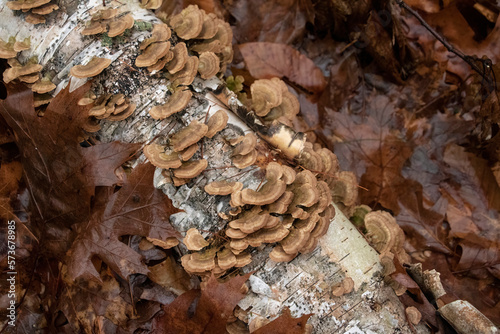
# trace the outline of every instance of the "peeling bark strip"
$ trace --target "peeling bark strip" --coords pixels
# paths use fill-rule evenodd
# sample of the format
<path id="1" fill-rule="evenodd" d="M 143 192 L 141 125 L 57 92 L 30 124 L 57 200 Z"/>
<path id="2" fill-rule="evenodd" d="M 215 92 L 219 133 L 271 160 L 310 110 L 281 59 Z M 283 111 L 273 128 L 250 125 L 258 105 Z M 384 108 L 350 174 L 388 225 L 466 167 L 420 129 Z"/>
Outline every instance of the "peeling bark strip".
<path id="1" fill-rule="evenodd" d="M 385 286 L 377 274 L 381 269 L 377 254 L 341 212 L 351 207 L 352 191 L 341 178 L 335 163 L 324 150 L 306 143 L 305 136 L 276 121 L 266 124 L 243 106 L 218 77 L 195 76 L 199 68 L 198 55 L 211 51 L 219 57 L 222 73 L 232 58 L 230 25 L 219 20 L 216 28 L 208 27 L 192 7 L 181 17 L 171 20 L 172 35 L 168 42 L 150 37 L 150 32 L 134 28 L 124 35 L 111 38 L 107 35 L 82 35 L 81 31 L 96 24 L 102 33 L 114 18 L 131 15 L 136 23 L 141 21 L 152 28 L 163 24 L 152 12 L 141 7 L 139 1 L 131 0 L 107 3 L 105 12 L 99 0 L 77 2 L 61 1 L 59 10 L 46 16 L 46 23 L 34 26 L 23 20 L 23 15 L 16 15 L 4 4 L 0 6 L 1 38 L 6 42 L 12 35 L 18 42 L 31 36 L 31 48 L 22 52 L 17 59 L 24 64 L 34 55 L 43 67 L 42 74 L 51 74 L 58 92 L 69 83 L 71 68 L 104 58 L 110 66 L 95 75 L 90 95 L 103 104 L 104 114 L 113 114 L 123 101 L 137 107 L 127 119 L 115 122 L 99 121 L 101 129 L 96 133 L 103 142 L 119 141 L 155 144 L 153 155 L 163 161 L 176 162 L 172 169 L 156 168 L 154 186 L 163 190 L 177 207 L 185 211 L 171 216 L 170 220 L 178 232 L 184 233 L 193 227 L 204 232 L 205 238 L 213 234 L 209 244 L 229 248 L 216 234 L 227 228 L 228 220 L 242 217 L 250 206 L 241 197 L 238 205 L 236 196 L 209 196 L 204 188 L 208 183 L 225 180 L 241 182 L 246 190 L 258 190 L 263 180 L 263 171 L 253 164 L 260 156 L 262 165 L 271 174 L 268 161 L 277 160 L 284 165 L 295 159 L 294 166 L 298 163 L 317 180 L 336 190 L 335 216 L 325 236 L 319 240 L 320 247 L 305 247 L 306 237 L 302 237 L 300 247 L 284 240 L 273 251 L 294 257 L 292 261 L 279 263 L 269 259 L 273 244 L 263 244 L 256 248 L 248 248 L 254 261 L 243 268 L 244 272 L 256 271 L 250 278 L 250 292 L 238 305 L 247 311 L 247 323 L 259 317 L 275 317 L 287 306 L 295 317 L 314 312 L 309 321 L 316 333 L 325 333 L 370 330 L 376 332 L 410 332 L 402 307 L 391 289 Z M 305 224 L 317 200 L 306 205 L 299 203 L 276 216 L 282 217 L 274 220 L 281 224 L 289 217 L 286 229 L 309 235 L 317 223 Z M 206 137 L 207 128 L 195 142 L 183 142 L 182 130 L 193 124 L 203 124 L 219 111 L 227 113 L 227 126 L 212 137 Z M 249 159 L 252 165 L 239 168 L 234 162 L 232 140 L 254 132 L 263 139 L 247 151 L 240 148 L 241 156 Z M 192 94 L 182 110 L 162 111 L 150 116 L 150 110 L 157 106 L 163 106 L 187 89 Z M 353 281 L 354 290 L 337 298 L 331 290 L 348 277 Z M 275 181 L 288 191 L 294 182 L 281 175 L 273 177 L 266 175 L 268 182 Z M 88 80 L 77 73 L 70 82 L 72 91 Z M 144 69 L 136 67 L 139 54 L 146 60 Z M 177 58 L 186 55 L 185 64 L 177 66 Z M 201 36 L 199 40 L 181 42 L 180 36 L 187 40 Z M 220 249 L 211 248 L 214 256 Z M 275 203 L 263 202 L 262 207 Z M 209 263 L 207 268 L 216 268 Z"/>

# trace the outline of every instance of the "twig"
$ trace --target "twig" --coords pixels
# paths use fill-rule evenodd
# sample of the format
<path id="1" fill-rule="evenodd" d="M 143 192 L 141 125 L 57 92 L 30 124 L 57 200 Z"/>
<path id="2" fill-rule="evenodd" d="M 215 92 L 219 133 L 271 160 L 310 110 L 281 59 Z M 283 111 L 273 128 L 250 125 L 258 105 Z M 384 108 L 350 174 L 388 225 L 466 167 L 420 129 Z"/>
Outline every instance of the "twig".
<path id="1" fill-rule="evenodd" d="M 490 88 L 494 83 L 490 78 L 475 62 L 475 60 L 483 61 L 477 58 L 466 55 L 462 52 L 453 46 L 448 42 L 439 34 L 421 17 L 419 13 L 406 4 L 403 0 L 395 0 L 397 4 L 401 7 L 405 9 L 413 15 L 430 33 L 446 47 L 448 51 L 453 53 L 459 57 L 468 64 L 475 71 L 483 77 L 487 82 Z"/>

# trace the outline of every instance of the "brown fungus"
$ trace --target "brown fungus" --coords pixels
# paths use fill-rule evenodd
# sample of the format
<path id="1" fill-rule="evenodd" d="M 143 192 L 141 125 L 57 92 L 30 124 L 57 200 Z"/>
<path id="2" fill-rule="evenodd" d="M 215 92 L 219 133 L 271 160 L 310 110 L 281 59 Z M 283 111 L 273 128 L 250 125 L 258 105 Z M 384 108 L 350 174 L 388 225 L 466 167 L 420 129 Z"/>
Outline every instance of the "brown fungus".
<path id="1" fill-rule="evenodd" d="M 283 249 L 281 245 L 278 245 L 273 248 L 269 255 L 270 259 L 276 262 L 289 262 L 293 260 L 298 254 L 299 253 L 291 254 L 287 254 Z"/>
<path id="2" fill-rule="evenodd" d="M 254 164 L 257 159 L 258 154 L 256 150 L 252 150 L 249 154 L 243 155 L 238 155 L 234 157 L 233 157 L 232 161 L 233 165 L 239 169 L 243 169 Z"/>
<path id="3" fill-rule="evenodd" d="M 198 251 L 205 247 L 209 245 L 209 243 L 207 242 L 196 228 L 190 228 L 186 233 L 186 235 L 183 240 L 183 242 L 189 251 Z"/>
<path id="4" fill-rule="evenodd" d="M 185 8 L 178 14 L 174 16 L 170 19 L 170 25 L 179 37 L 185 40 L 193 39 L 199 35 L 202 29 L 204 20 L 202 11 L 195 5 L 190 5 Z"/>
<path id="5" fill-rule="evenodd" d="M 158 60 L 166 55 L 169 51 L 170 46 L 170 42 L 166 41 L 167 42 L 162 42 L 154 43 L 150 45 L 136 58 L 135 63 L 136 67 L 147 67 L 153 65 L 158 62 Z"/>
<path id="6" fill-rule="evenodd" d="M 210 117 L 207 123 L 208 129 L 207 133 L 206 133 L 205 137 L 209 138 L 213 138 L 214 135 L 218 132 L 224 129 L 227 124 L 228 118 L 229 118 L 227 113 L 223 110 L 219 110 Z"/>
<path id="7" fill-rule="evenodd" d="M 84 78 L 93 77 L 99 74 L 106 68 L 111 64 L 111 59 L 95 57 L 85 65 L 77 65 L 71 68 L 70 73 L 73 76 L 79 78 Z"/>
<path id="8" fill-rule="evenodd" d="M 15 59 L 9 59 L 8 64 L 12 67 L 4 70 L 3 77 L 4 83 L 9 83 L 9 82 L 22 76 L 30 75 L 34 74 L 38 75 L 38 71 L 39 73 L 43 67 L 43 66 L 39 64 L 29 63 L 22 65 Z"/>
<path id="9" fill-rule="evenodd" d="M 52 12 L 59 9 L 59 6 L 56 4 L 48 4 L 35 8 L 33 8 L 31 12 L 35 14 L 44 15 L 50 14 Z"/>
<path id="10" fill-rule="evenodd" d="M 215 250 L 212 249 L 201 252 L 198 252 L 184 255 L 181 259 L 181 262 L 184 269 L 190 273 L 204 273 L 205 271 L 209 271 L 215 268 Z"/>
<path id="11" fill-rule="evenodd" d="M 220 61 L 218 57 L 212 52 L 202 52 L 199 56 L 198 72 L 202 79 L 208 79 L 214 76 L 219 72 L 220 68 Z"/>
<path id="12" fill-rule="evenodd" d="M 277 78 L 271 79 L 262 79 L 254 81 L 250 88 L 252 97 L 252 105 L 256 114 L 261 117 L 266 116 L 270 112 L 271 108 L 274 108 L 278 106 L 282 103 L 282 89 L 281 80 Z"/>
<path id="13" fill-rule="evenodd" d="M 106 32 L 107 30 L 107 26 L 105 22 L 95 21 L 89 21 L 86 26 L 81 32 L 82 35 L 86 36 L 90 36 Z"/>
<path id="14" fill-rule="evenodd" d="M 115 37 L 124 33 L 126 29 L 131 29 L 134 25 L 134 19 L 132 15 L 131 14 L 127 14 L 110 22 L 109 26 L 108 35 L 110 37 Z"/>
<path id="15" fill-rule="evenodd" d="M 166 104 L 161 105 L 152 107 L 149 113 L 152 118 L 160 120 L 168 117 L 182 110 L 186 107 L 190 100 L 192 96 L 191 90 L 185 90 L 179 89 L 174 92 L 168 99 Z"/>
<path id="16" fill-rule="evenodd" d="M 47 93 L 55 89 L 56 85 L 51 82 L 49 78 L 43 78 L 32 85 L 31 90 L 35 92 L 40 94 Z"/>
<path id="17" fill-rule="evenodd" d="M 213 13 L 205 13 L 202 9 L 203 17 L 203 21 L 202 28 L 196 39 L 208 39 L 214 37 L 217 32 L 218 28 L 217 23 L 217 16 Z"/>
<path id="18" fill-rule="evenodd" d="M 1 39 L 0 40 L 0 58 L 5 59 L 13 58 L 17 56 L 17 52 L 19 52 L 14 49 L 15 41 L 14 43 L 10 42 L 6 42 Z"/>
<path id="19" fill-rule="evenodd" d="M 182 166 L 178 168 L 173 171 L 175 177 L 183 179 L 190 179 L 195 177 L 202 173 L 206 168 L 208 165 L 208 161 L 205 159 L 202 159 L 198 160 L 190 161 L 182 163 Z"/>
<path id="20" fill-rule="evenodd" d="M 266 170 L 266 182 L 259 191 L 257 191 L 250 189 L 246 189 L 242 190 L 241 195 L 242 202 L 246 204 L 257 205 L 263 205 L 270 204 L 274 202 L 285 192 L 286 188 L 286 184 L 281 178 L 282 174 L 283 174 L 281 165 L 275 162 L 268 163 Z"/>
<path id="21" fill-rule="evenodd" d="M 179 152 L 178 152 L 180 157 L 182 161 L 187 161 L 192 158 L 197 151 L 199 147 L 197 143 L 196 143 Z"/>
<path id="22" fill-rule="evenodd" d="M 291 255 L 298 253 L 301 248 L 303 248 L 309 239 L 310 234 L 304 230 L 292 227 L 288 235 L 280 243 L 283 248 L 284 252 Z"/>
<path id="23" fill-rule="evenodd" d="M 144 8 L 153 10 L 158 9 L 160 8 L 163 2 L 163 0 L 142 0 L 141 3 L 144 7 Z"/>
<path id="24" fill-rule="evenodd" d="M 250 132 L 246 135 L 238 138 L 234 141 L 230 143 L 233 144 L 237 144 L 236 145 L 232 153 L 233 156 L 240 155 L 246 155 L 250 153 L 255 147 L 257 142 L 257 138 L 256 135 Z"/>
<path id="25" fill-rule="evenodd" d="M 171 31 L 169 27 L 165 24 L 163 23 L 159 23 L 161 24 L 156 24 L 153 26 L 152 35 L 150 38 L 144 40 L 140 45 L 140 50 L 146 49 L 149 45 L 156 42 L 160 42 L 167 41 L 171 36 Z"/>
<path id="26" fill-rule="evenodd" d="M 198 57 L 192 56 L 187 59 L 186 63 L 182 69 L 175 74 L 173 82 L 174 86 L 182 86 L 180 85 L 186 86 L 191 84 L 196 76 L 198 67 L 199 61 Z"/>
<path id="27" fill-rule="evenodd" d="M 266 212 L 261 212 L 261 208 L 259 206 L 255 206 L 250 210 L 244 211 L 239 218 L 230 222 L 229 226 L 234 229 L 238 229 L 247 234 L 252 233 L 262 228 L 266 225 L 267 221 L 271 216 Z"/>
<path id="28" fill-rule="evenodd" d="M 243 188 L 243 183 L 239 182 L 219 181 L 215 181 L 208 184 L 204 187 L 204 189 L 208 194 L 213 195 L 228 195 Z"/>
<path id="29" fill-rule="evenodd" d="M 387 252 L 391 252 L 395 254 L 402 248 L 405 239 L 403 230 L 400 228 L 395 219 L 390 213 L 383 211 L 373 211 L 365 215 L 365 227 L 367 231 L 367 238 L 375 249 L 382 254 Z"/>
<path id="30" fill-rule="evenodd" d="M 235 266 L 237 264 L 237 260 L 236 257 L 229 248 L 226 248 L 221 251 L 217 252 L 216 257 L 217 255 L 217 263 L 222 270 L 226 270 L 231 268 Z"/>
<path id="31" fill-rule="evenodd" d="M 26 1 L 20 0 L 16 0 L 18 1 L 9 1 L 6 3 L 8 8 L 12 10 L 27 10 L 38 7 L 42 6 L 50 2 L 52 0 L 24 0 Z"/>
<path id="32" fill-rule="evenodd" d="M 170 74 L 174 74 L 181 70 L 185 65 L 187 61 L 188 57 L 188 54 L 186 45 L 184 42 L 180 42 L 175 45 L 172 50 L 173 56 L 172 60 L 165 66 Z"/>
<path id="33" fill-rule="evenodd" d="M 27 38 L 26 38 L 22 41 L 15 41 L 14 45 L 13 46 L 14 51 L 19 52 L 24 51 L 30 49 L 30 37 L 29 37 Z"/>
<path id="34" fill-rule="evenodd" d="M 343 171 L 338 174 L 337 178 L 330 179 L 328 183 L 332 193 L 333 200 L 336 202 L 342 202 L 346 206 L 352 206 L 356 203 L 358 192 L 356 177 L 353 172 Z"/>
<path id="35" fill-rule="evenodd" d="M 161 168 L 169 169 L 170 168 L 177 168 L 181 167 L 182 163 L 179 158 L 177 153 L 167 154 L 165 152 L 165 147 L 161 145 L 155 144 L 149 144 L 144 147 L 143 152 L 148 160 L 155 166 Z"/>
<path id="36" fill-rule="evenodd" d="M 277 106 L 271 109 L 270 111 L 264 118 L 265 121 L 272 121 L 276 119 L 279 120 L 283 117 L 289 120 L 293 120 L 300 111 L 300 105 L 298 100 L 296 96 L 292 93 L 287 90 L 282 93 L 282 102 Z"/>
<path id="37" fill-rule="evenodd" d="M 25 21 L 34 25 L 41 24 L 45 23 L 46 21 L 45 17 L 41 15 L 30 13 L 25 17 Z"/>
<path id="38" fill-rule="evenodd" d="M 203 138 L 208 130 L 207 125 L 200 123 L 196 120 L 193 120 L 189 125 L 183 128 L 172 136 L 170 141 L 175 151 L 179 152 L 192 145 L 198 142 L 202 138 Z"/>

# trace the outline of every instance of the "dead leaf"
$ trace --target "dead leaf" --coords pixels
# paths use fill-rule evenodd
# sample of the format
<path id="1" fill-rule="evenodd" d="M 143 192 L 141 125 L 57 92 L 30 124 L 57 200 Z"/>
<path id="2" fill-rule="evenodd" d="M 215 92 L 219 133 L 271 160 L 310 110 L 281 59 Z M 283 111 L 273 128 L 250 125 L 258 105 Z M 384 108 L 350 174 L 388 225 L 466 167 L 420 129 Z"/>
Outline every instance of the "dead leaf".
<path id="1" fill-rule="evenodd" d="M 243 0 L 245 1 L 237 1 L 231 4 L 228 9 L 229 13 L 235 18 L 234 36 L 238 44 L 252 42 L 268 42 L 290 44 L 304 35 L 306 22 L 314 22 L 314 11 L 312 2 L 309 0 L 284 0 L 276 2 L 259 0 L 255 1 Z"/>
<path id="2" fill-rule="evenodd" d="M 197 290 L 191 290 L 183 294 L 170 304 L 163 307 L 165 314 L 155 317 L 153 323 L 153 333 L 172 334 L 218 334 L 226 332 L 226 326 L 228 318 L 233 315 L 233 310 L 244 295 L 241 291 L 242 286 L 252 273 L 246 275 L 233 277 L 224 283 L 218 283 L 214 276 L 210 277 L 205 288 L 201 291 Z"/>
<path id="3" fill-rule="evenodd" d="M 80 146 L 78 139 L 82 133 L 81 125 L 86 117 L 86 107 L 78 106 L 77 102 L 90 86 L 90 82 L 73 92 L 69 93 L 69 85 L 56 96 L 49 105 L 43 117 L 38 117 L 33 106 L 33 94 L 31 90 L 22 85 L 8 85 L 8 98 L 0 103 L 0 112 L 16 135 L 16 143 L 21 153 L 25 180 L 32 197 L 32 219 L 38 217 L 41 221 L 60 226 L 67 226 L 88 217 L 91 197 L 96 186 L 108 186 L 120 182 L 114 171 L 137 150 L 139 144 L 107 143 L 85 148 Z"/>
<path id="4" fill-rule="evenodd" d="M 237 45 L 243 56 L 247 67 L 253 77 L 257 79 L 268 79 L 274 77 L 285 78 L 297 85 L 310 92 L 319 93 L 325 88 L 326 82 L 323 74 L 319 68 L 306 56 L 288 45 L 275 43 L 263 42 L 255 42 Z"/>
<path id="5" fill-rule="evenodd" d="M 307 321 L 313 314 L 305 314 L 298 318 L 293 318 L 289 309 L 285 307 L 281 315 L 277 318 L 268 324 L 260 328 L 253 332 L 253 334 L 265 334 L 269 333 L 278 334 L 302 334 L 306 333 L 306 327 Z"/>

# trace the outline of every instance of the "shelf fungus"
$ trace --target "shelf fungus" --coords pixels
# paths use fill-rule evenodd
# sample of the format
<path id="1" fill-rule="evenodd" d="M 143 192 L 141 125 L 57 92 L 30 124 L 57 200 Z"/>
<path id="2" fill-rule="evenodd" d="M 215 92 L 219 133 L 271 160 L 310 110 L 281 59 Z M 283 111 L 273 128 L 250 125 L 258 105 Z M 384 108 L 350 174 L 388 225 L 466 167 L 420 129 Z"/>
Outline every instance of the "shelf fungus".
<path id="1" fill-rule="evenodd" d="M 162 0 L 141 0 L 141 4 L 144 8 L 154 10 L 160 8 L 163 2 Z"/>
<path id="2" fill-rule="evenodd" d="M 237 191 L 241 190 L 243 188 L 243 184 L 240 182 L 219 181 L 215 181 L 208 184 L 204 187 L 204 189 L 208 194 L 213 195 L 229 195 L 234 192 Z"/>
<path id="3" fill-rule="evenodd" d="M 158 42 L 163 42 L 169 40 L 171 36 L 171 30 L 166 24 L 162 23 L 160 24 L 155 24 L 151 33 L 152 35 L 151 37 L 144 40 L 140 45 L 140 50 L 143 50 L 147 48 L 150 44 Z"/>
<path id="4" fill-rule="evenodd" d="M 274 202 L 279 199 L 286 189 L 286 183 L 281 179 L 283 174 L 283 170 L 280 164 L 275 162 L 268 163 L 266 170 L 266 183 L 257 191 L 250 189 L 246 189 L 242 190 L 241 195 L 241 199 L 244 204 L 259 205 L 263 205 L 270 204 Z"/>
<path id="5" fill-rule="evenodd" d="M 206 169 L 208 165 L 208 161 L 205 159 L 201 159 L 199 160 L 194 160 L 182 163 L 181 167 L 178 168 L 173 171 L 175 177 L 179 178 L 180 179 L 191 179 L 199 175 Z"/>
<path id="6" fill-rule="evenodd" d="M 71 68 L 70 73 L 73 76 L 79 78 L 87 78 L 96 76 L 99 74 L 111 64 L 111 59 L 95 57 L 89 61 L 86 65 L 77 65 Z"/>
<path id="7" fill-rule="evenodd" d="M 188 57 L 188 53 L 186 45 L 184 42 L 179 42 L 174 46 L 172 50 L 173 56 L 172 60 L 171 60 L 166 64 L 166 68 L 170 74 L 174 74 L 183 69 L 187 61 Z"/>
<path id="8" fill-rule="evenodd" d="M 57 86 L 53 83 L 52 83 L 50 79 L 45 77 L 36 81 L 31 87 L 32 91 L 41 94 L 47 93 L 54 90 Z"/>
<path id="9" fill-rule="evenodd" d="M 182 164 L 181 160 L 176 152 L 168 154 L 165 151 L 165 146 L 160 145 L 156 144 L 149 144 L 144 147 L 143 152 L 148 160 L 155 166 L 161 168 L 167 169 L 174 168 L 179 168 Z"/>
<path id="10" fill-rule="evenodd" d="M 199 59 L 195 56 L 188 57 L 184 67 L 173 75 L 173 86 L 186 86 L 191 84 L 196 76 L 198 69 Z"/>
<path id="11" fill-rule="evenodd" d="M 270 113 L 272 108 L 278 107 L 283 101 L 282 93 L 284 90 L 288 91 L 285 83 L 276 77 L 271 79 L 264 79 L 256 80 L 250 87 L 252 99 L 252 105 L 255 112 L 257 116 L 263 117 Z"/>
<path id="12" fill-rule="evenodd" d="M 32 24 L 38 24 L 45 23 L 46 19 L 45 16 L 60 8 L 55 4 L 49 4 L 50 0 L 17 0 L 15 1 L 7 1 L 7 6 L 12 10 L 18 10 L 28 14 L 25 17 L 25 21 Z"/>
<path id="13" fill-rule="evenodd" d="M 340 283 L 332 287 L 332 295 L 339 297 L 345 294 L 351 293 L 354 287 L 354 282 L 352 278 L 350 277 L 345 277 L 343 281 Z"/>
<path id="14" fill-rule="evenodd" d="M 249 166 L 254 164 L 257 158 L 257 152 L 255 148 L 257 141 L 257 137 L 252 133 L 237 138 L 231 141 L 231 145 L 235 146 L 232 155 L 233 156 L 232 161 L 234 166 L 240 169 L 243 169 Z"/>
<path id="15" fill-rule="evenodd" d="M 108 36 L 111 37 L 115 37 L 123 34 L 127 29 L 131 29 L 134 25 L 134 19 L 132 15 L 130 14 L 126 14 L 126 15 L 116 18 L 113 19 L 109 24 Z"/>
<path id="16" fill-rule="evenodd" d="M 364 219 L 364 224 L 367 231 L 366 235 L 372 246 L 381 254 L 391 253 L 398 257 L 398 260 L 402 263 L 407 263 L 411 260 L 408 255 L 404 250 L 403 246 L 405 239 L 404 233 L 397 223 L 394 217 L 390 213 L 383 211 L 373 211 L 368 213 L 367 213 Z"/>
<path id="17" fill-rule="evenodd" d="M 93 100 L 90 96 L 82 98 L 78 103 L 81 104 L 93 104 L 93 107 L 88 111 L 88 116 L 97 119 L 105 119 L 109 121 L 120 121 L 125 119 L 131 115 L 135 111 L 136 105 L 130 102 L 129 98 L 125 97 L 124 94 L 104 94 Z M 91 131 L 85 130 L 88 132 L 93 132 Z"/>
<path id="18" fill-rule="evenodd" d="M 207 125 L 200 123 L 196 120 L 193 120 L 189 125 L 183 128 L 173 135 L 170 140 L 174 150 L 177 152 L 179 152 L 192 145 L 196 143 L 203 138 L 208 130 Z"/>
<path id="19" fill-rule="evenodd" d="M 193 228 L 190 228 L 186 233 L 186 235 L 183 240 L 184 245 L 186 246 L 188 250 L 193 251 L 198 251 L 209 245 L 209 244 L 203 237 L 197 229 Z"/>
<path id="20" fill-rule="evenodd" d="M 213 138 L 214 135 L 225 128 L 227 124 L 229 117 L 227 113 L 223 110 L 219 110 L 210 117 L 207 122 L 208 129 L 206 135 L 205 133 L 205 137 L 209 138 Z"/>
<path id="21" fill-rule="evenodd" d="M 34 75 L 38 78 L 39 72 L 42 70 L 43 66 L 39 64 L 33 62 L 29 62 L 23 65 L 14 58 L 8 59 L 8 64 L 11 68 L 6 69 L 3 74 L 3 79 L 4 83 L 8 83 L 13 80 L 18 79 L 22 77 Z"/>
<path id="22" fill-rule="evenodd" d="M 167 99 L 167 103 L 157 106 L 152 107 L 149 113 L 152 118 L 160 120 L 164 119 L 176 113 L 182 111 L 186 107 L 190 100 L 192 96 L 191 90 L 178 89 Z"/>
<path id="23" fill-rule="evenodd" d="M 170 51 L 170 42 L 165 41 L 163 42 L 158 42 L 150 44 L 135 60 L 135 65 L 138 67 L 146 67 L 151 66 L 155 64 L 162 58 L 167 55 Z"/>
<path id="24" fill-rule="evenodd" d="M 86 26 L 80 33 L 85 36 L 90 36 L 99 34 L 104 33 L 108 31 L 108 25 L 111 25 L 111 19 L 114 19 L 119 13 L 118 8 L 109 8 L 105 9 L 102 9 L 95 13 L 92 17 L 90 21 L 86 22 Z M 130 14 L 130 17 L 124 17 L 124 20 L 114 20 L 114 26 L 113 33 L 117 32 L 121 26 L 129 26 L 130 29 L 133 25 L 133 19 Z M 132 18 L 132 26 L 130 26 L 130 18 Z M 120 33 L 114 36 L 122 34 L 126 28 Z"/>
<path id="25" fill-rule="evenodd" d="M 189 40 L 194 38 L 198 36 L 202 29 L 204 20 L 202 11 L 195 5 L 190 5 L 185 8 L 178 14 L 174 16 L 170 19 L 169 24 L 179 37 L 185 40 Z"/>
<path id="26" fill-rule="evenodd" d="M 220 59 L 212 52 L 202 52 L 199 56 L 198 72 L 202 79 L 208 79 L 216 75 L 220 70 Z"/>

